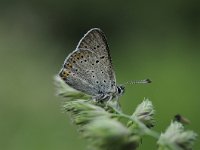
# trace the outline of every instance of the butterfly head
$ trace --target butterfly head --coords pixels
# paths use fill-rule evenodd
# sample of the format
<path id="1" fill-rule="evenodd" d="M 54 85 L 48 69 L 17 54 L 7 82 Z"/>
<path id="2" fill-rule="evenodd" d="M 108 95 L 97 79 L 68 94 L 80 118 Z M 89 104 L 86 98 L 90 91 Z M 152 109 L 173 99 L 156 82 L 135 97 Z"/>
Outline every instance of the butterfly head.
<path id="1" fill-rule="evenodd" d="M 117 95 L 119 95 L 120 96 L 124 94 L 125 90 L 125 86 L 121 85 L 120 85 L 118 86 L 117 87 Z"/>

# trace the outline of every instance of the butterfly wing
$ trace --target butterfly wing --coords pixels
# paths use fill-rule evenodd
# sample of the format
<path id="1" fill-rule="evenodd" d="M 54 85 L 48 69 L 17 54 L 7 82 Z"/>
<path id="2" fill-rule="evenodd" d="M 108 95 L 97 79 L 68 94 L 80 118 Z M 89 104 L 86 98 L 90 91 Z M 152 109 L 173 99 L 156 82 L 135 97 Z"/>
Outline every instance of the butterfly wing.
<path id="1" fill-rule="evenodd" d="M 114 73 L 112 65 L 108 47 L 104 33 L 99 29 L 91 29 L 91 30 L 87 32 L 83 38 L 80 41 L 75 51 L 70 54 L 66 59 L 62 69 L 61 70 L 59 75 L 60 75 L 67 84 L 76 89 L 83 92 L 94 96 L 100 94 L 111 93 L 115 92 L 116 84 L 115 73 Z"/>
<path id="2" fill-rule="evenodd" d="M 88 49 L 92 51 L 98 55 L 100 59 L 102 59 L 103 62 L 106 67 L 107 65 L 107 69 L 105 70 L 109 75 L 110 80 L 114 81 L 116 86 L 116 80 L 114 70 L 112 64 L 112 62 L 109 50 L 109 46 L 108 46 L 105 34 L 101 30 L 97 28 L 92 28 L 94 29 L 89 30 L 79 42 L 78 46 L 77 44 L 77 49 Z"/>

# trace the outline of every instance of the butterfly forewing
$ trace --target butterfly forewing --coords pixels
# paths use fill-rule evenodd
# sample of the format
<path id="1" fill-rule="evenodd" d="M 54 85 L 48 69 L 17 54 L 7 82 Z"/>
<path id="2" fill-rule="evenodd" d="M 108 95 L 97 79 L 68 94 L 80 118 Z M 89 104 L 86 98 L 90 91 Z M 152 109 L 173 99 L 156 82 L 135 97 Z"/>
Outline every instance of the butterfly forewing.
<path id="1" fill-rule="evenodd" d="M 66 59 L 62 69 L 61 68 L 60 75 L 62 79 L 68 84 L 72 87 L 83 92 L 94 96 L 103 93 L 111 93 L 115 91 L 116 86 L 115 75 L 113 70 L 110 56 L 108 47 L 105 36 L 101 30 L 99 29 L 91 29 L 80 41 L 75 51 L 70 54 Z"/>
<path id="2" fill-rule="evenodd" d="M 94 28 L 90 30 L 89 30 L 79 42 L 79 44 L 77 46 L 78 49 L 88 49 L 92 51 L 98 55 L 100 59 L 102 59 L 104 61 L 104 65 L 107 66 L 106 71 L 109 75 L 110 79 L 111 80 L 115 82 L 116 82 L 115 74 L 112 66 L 112 62 L 109 50 L 109 46 L 108 46 L 105 34 L 99 29 L 98 28 Z"/>

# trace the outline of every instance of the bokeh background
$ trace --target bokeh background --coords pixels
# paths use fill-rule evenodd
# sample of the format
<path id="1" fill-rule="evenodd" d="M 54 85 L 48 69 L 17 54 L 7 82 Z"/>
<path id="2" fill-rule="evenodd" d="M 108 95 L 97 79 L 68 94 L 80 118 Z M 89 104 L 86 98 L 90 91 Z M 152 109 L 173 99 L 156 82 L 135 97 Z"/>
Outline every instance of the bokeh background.
<path id="1" fill-rule="evenodd" d="M 58 72 L 65 58 L 70 52 L 74 50 L 79 40 L 90 28 L 99 27 L 106 33 L 113 61 L 118 83 L 124 83 L 129 80 L 150 78 L 153 80 L 153 84 L 143 85 L 127 85 L 125 94 L 120 100 L 124 111 L 128 114 L 132 113 L 134 109 L 145 97 L 151 99 L 156 110 L 156 127 L 153 129 L 159 132 L 164 131 L 175 114 L 179 113 L 190 119 L 191 124 L 185 128 L 193 129 L 200 135 L 200 92 L 199 88 L 200 84 L 200 4 L 199 0 L 147 1 L 141 1 L 131 0 L 127 1 L 103 0 L 99 1 L 85 0 L 73 0 L 75 1 L 61 0 L 56 1 L 50 0 L 0 0 L 0 7 L 0 117 L 0 149 L 5 150 L 74 150 L 86 150 L 87 144 L 85 140 L 81 139 L 75 128 L 72 124 L 69 117 L 61 111 L 61 99 L 55 96 L 55 90 L 53 82 L 53 78 Z M 144 137 L 140 150 L 156 149 L 156 141 L 149 137 Z M 200 144 L 197 140 L 195 149 L 200 149 Z"/>

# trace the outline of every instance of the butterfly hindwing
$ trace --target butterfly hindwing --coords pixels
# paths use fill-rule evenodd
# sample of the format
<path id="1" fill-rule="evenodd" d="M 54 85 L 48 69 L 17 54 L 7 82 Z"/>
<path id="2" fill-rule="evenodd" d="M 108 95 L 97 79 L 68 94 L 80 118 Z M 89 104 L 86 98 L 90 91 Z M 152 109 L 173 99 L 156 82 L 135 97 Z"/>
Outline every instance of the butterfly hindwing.
<path id="1" fill-rule="evenodd" d="M 75 51 L 67 57 L 62 69 L 61 68 L 60 74 L 61 78 L 69 85 L 73 88 L 93 96 L 97 95 L 101 93 L 112 92 L 113 88 L 112 90 L 111 85 L 112 83 L 109 78 L 109 74 L 105 72 L 104 65 L 99 58 L 95 53 L 85 49 L 80 49 Z"/>

